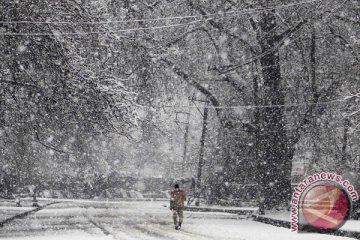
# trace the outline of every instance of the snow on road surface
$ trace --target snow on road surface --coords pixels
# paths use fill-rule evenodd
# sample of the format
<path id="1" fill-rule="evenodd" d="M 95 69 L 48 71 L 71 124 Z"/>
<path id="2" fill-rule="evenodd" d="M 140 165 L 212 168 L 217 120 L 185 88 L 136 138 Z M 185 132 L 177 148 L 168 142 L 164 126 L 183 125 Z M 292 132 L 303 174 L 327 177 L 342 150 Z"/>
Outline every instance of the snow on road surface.
<path id="1" fill-rule="evenodd" d="M 270 211 L 265 214 L 265 217 L 277 220 L 288 221 L 290 220 L 290 212 L 288 211 Z M 340 228 L 340 230 L 349 231 L 360 232 L 360 221 L 349 219 L 351 220 L 347 220 L 345 224 Z"/>
<path id="2" fill-rule="evenodd" d="M 66 232 L 59 232 L 49 233 L 42 235 L 22 237 L 7 238 L 5 239 L 20 240 L 70 240 L 111 240 L 115 239 L 111 236 L 107 236 L 102 234 L 90 233 L 89 233 L 82 231 L 68 231 Z"/>
<path id="3" fill-rule="evenodd" d="M 18 219 L 0 228 L 0 238 L 11 240 L 79 240 L 86 239 L 107 240 L 111 239 L 118 240 L 197 240 L 267 240 L 271 239 L 278 240 L 338 240 L 350 238 L 316 234 L 296 234 L 287 229 L 256 222 L 239 215 L 224 213 L 198 212 L 185 212 L 185 221 L 180 231 L 175 230 L 172 221 L 172 214 L 168 207 L 166 202 L 98 202 L 70 202 L 55 204 L 23 219 Z"/>

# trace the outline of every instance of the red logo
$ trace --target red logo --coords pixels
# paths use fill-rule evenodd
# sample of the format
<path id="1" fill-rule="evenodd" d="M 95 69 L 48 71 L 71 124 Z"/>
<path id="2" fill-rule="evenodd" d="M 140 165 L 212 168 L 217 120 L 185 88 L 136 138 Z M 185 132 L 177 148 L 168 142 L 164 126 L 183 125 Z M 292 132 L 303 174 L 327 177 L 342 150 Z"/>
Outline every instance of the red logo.
<path id="1" fill-rule="evenodd" d="M 301 204 L 302 213 L 307 223 L 311 226 L 317 229 L 328 230 L 332 230 L 340 228 L 344 224 L 347 219 L 349 215 L 351 206 L 350 201 L 347 195 L 344 190 L 339 187 L 328 182 L 322 182 L 310 187 L 304 194 L 302 198 Z"/>

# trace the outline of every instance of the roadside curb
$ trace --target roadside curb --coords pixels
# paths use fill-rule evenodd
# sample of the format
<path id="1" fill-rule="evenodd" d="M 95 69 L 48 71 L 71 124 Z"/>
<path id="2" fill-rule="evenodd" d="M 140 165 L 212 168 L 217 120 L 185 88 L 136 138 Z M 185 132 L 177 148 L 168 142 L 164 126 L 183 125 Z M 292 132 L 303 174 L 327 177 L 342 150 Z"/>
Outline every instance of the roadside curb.
<path id="1" fill-rule="evenodd" d="M 258 215 L 253 214 L 252 216 L 254 221 L 260 222 L 262 223 L 269 224 L 274 226 L 286 228 L 290 229 L 290 223 L 291 222 L 277 219 L 274 219 Z M 343 230 L 338 230 L 334 232 L 319 232 L 322 234 L 326 234 L 330 235 L 348 237 L 353 238 L 360 239 L 360 232 Z"/>
<path id="2" fill-rule="evenodd" d="M 170 199 L 160 198 L 155 199 L 147 198 L 141 198 L 143 199 L 135 198 L 106 198 L 90 199 L 86 199 L 66 198 L 38 198 L 38 200 L 56 200 L 59 202 L 80 202 L 78 201 L 85 202 L 92 202 L 99 203 L 97 202 L 108 203 L 128 202 L 142 202 L 161 201 L 167 201 Z"/>
<path id="3" fill-rule="evenodd" d="M 4 226 L 4 225 L 17 219 L 20 219 L 25 217 L 31 214 L 41 210 L 46 207 L 53 204 L 60 203 L 58 202 L 51 202 L 35 208 L 31 210 L 22 212 L 23 213 L 17 214 L 0 222 L 0 228 Z"/>
<path id="4" fill-rule="evenodd" d="M 189 206 L 191 207 L 187 207 L 183 210 L 187 211 L 198 212 L 215 212 L 228 213 L 242 215 L 249 215 L 254 214 L 252 213 L 256 210 L 237 209 L 239 210 L 233 209 L 225 209 L 217 208 L 219 209 L 214 208 L 204 207 L 193 207 Z"/>

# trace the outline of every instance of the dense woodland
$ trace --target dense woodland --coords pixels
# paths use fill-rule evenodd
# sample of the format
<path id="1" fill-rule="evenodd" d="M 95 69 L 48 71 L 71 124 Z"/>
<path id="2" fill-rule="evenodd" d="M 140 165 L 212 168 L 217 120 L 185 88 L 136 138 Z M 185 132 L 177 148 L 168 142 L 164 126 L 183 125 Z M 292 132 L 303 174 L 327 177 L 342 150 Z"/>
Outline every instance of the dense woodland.
<path id="1" fill-rule="evenodd" d="M 360 122 L 359 37 L 360 29 L 359 2 L 352 0 L 339 1 L 221 0 L 146 0 L 142 1 L 128 0 L 69 0 L 63 1 L 34 0 L 30 1 L 0 1 L 0 162 L 3 180 L 10 177 L 14 189 L 30 184 L 39 185 L 45 182 L 55 182 L 67 176 L 71 182 L 93 186 L 98 180 L 111 178 L 112 174 L 168 178 L 195 177 L 197 194 L 210 187 L 214 198 L 230 198 L 232 193 L 230 186 L 255 184 L 268 209 L 289 201 L 291 189 L 292 162 L 304 162 L 308 173 L 324 170 L 338 172 L 358 183 L 360 166 Z M 5 189 L 3 181 L 1 192 Z"/>

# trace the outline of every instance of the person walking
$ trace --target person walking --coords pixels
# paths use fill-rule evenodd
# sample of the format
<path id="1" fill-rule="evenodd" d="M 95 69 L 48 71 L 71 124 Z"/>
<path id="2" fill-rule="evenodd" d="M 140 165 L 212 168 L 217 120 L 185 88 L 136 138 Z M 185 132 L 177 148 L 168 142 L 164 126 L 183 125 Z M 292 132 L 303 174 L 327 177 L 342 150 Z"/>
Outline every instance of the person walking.
<path id="1" fill-rule="evenodd" d="M 184 201 L 186 201 L 186 196 L 185 191 L 179 188 L 179 184 L 175 184 L 174 186 L 175 190 L 172 191 L 170 195 L 170 210 L 174 211 L 173 212 L 173 218 L 176 231 L 180 229 L 183 222 L 183 217 Z"/>

